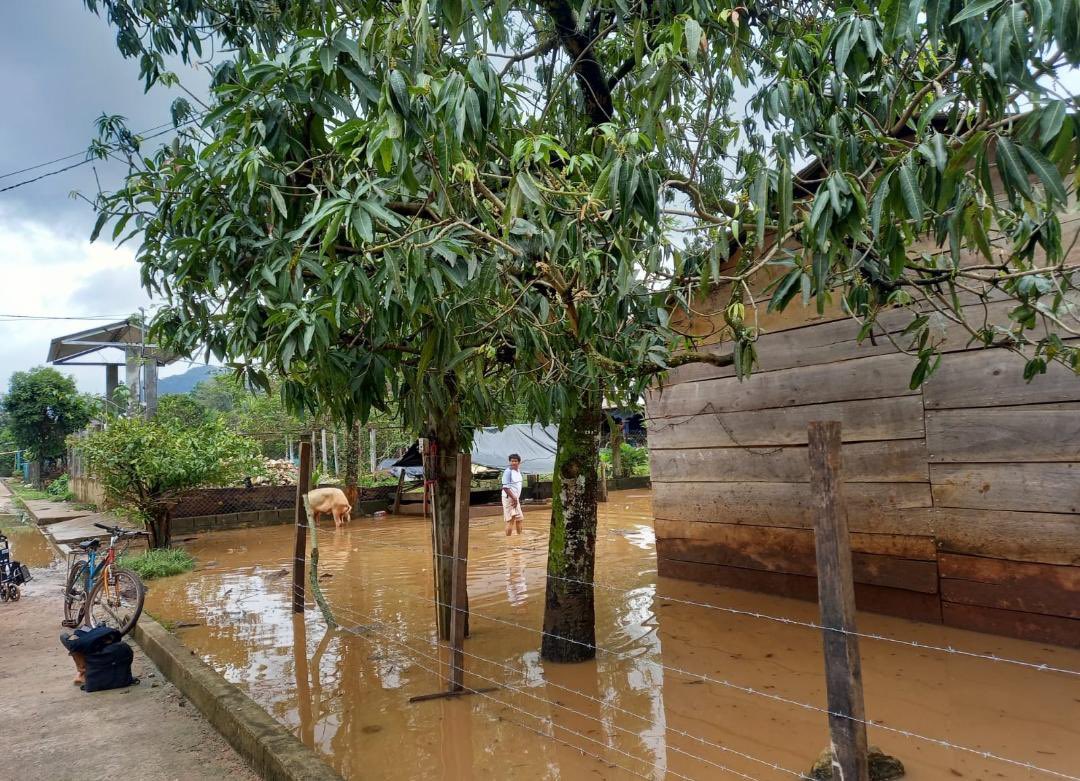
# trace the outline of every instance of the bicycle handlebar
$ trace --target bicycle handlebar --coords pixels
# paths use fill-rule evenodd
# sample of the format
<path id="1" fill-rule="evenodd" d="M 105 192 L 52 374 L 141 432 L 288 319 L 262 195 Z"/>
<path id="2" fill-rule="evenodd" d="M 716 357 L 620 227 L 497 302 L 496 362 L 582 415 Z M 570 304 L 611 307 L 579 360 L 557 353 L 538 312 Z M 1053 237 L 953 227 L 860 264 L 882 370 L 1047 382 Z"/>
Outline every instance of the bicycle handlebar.
<path id="1" fill-rule="evenodd" d="M 121 537 L 147 535 L 147 532 L 140 530 L 130 530 L 117 526 L 111 527 L 95 522 L 93 526 L 104 530 L 115 536 Z"/>

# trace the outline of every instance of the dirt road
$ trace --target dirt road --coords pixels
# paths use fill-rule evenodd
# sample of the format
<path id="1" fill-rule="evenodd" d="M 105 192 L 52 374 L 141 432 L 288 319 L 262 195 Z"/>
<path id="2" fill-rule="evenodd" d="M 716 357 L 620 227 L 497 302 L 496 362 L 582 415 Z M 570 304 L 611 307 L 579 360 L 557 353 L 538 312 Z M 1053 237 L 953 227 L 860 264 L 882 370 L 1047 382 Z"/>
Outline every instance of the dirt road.
<path id="1" fill-rule="evenodd" d="M 25 586 L 20 602 L 0 604 L 0 687 L 6 707 L 1 776 L 26 781 L 67 781 L 121 778 L 133 781 L 250 781 L 257 777 L 199 713 L 158 671 L 135 644 L 134 674 L 141 683 L 126 689 L 87 694 L 72 684 L 74 667 L 58 640 L 62 573 L 58 565 L 34 570 L 34 580 Z M 0 514 L 5 513 L 8 499 L 6 488 L 0 487 Z"/>

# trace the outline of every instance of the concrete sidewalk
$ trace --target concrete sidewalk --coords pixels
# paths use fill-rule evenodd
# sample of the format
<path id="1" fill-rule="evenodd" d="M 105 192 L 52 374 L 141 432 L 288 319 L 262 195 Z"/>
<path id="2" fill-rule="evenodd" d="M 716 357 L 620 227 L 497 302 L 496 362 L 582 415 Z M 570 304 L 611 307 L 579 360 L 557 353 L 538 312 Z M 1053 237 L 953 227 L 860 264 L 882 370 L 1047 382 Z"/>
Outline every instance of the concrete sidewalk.
<path id="1" fill-rule="evenodd" d="M 33 570 L 34 580 L 24 586 L 20 602 L 0 604 L 0 690 L 9 706 L 4 728 L 3 777 L 31 781 L 87 781 L 116 778 L 132 781 L 215 781 L 222 779 L 253 781 L 257 776 L 172 684 L 168 683 L 135 643 L 129 640 L 135 654 L 133 673 L 141 683 L 125 689 L 87 694 L 72 684 L 74 666 L 59 642 L 63 572 L 59 566 Z M 0 492 L 0 506 L 11 501 Z"/>

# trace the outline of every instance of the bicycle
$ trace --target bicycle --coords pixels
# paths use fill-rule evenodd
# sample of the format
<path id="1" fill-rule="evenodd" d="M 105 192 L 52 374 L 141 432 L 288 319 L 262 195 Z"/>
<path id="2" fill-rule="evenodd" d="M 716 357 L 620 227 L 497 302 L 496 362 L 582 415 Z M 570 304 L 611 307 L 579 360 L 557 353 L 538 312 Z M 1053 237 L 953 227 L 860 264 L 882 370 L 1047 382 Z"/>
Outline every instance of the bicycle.
<path id="1" fill-rule="evenodd" d="M 99 561 L 99 552 L 102 542 L 98 539 L 85 540 L 78 544 L 87 557 L 74 562 L 69 571 L 64 593 L 64 618 L 62 625 L 69 628 L 82 627 L 110 626 L 125 635 L 135 626 L 141 614 L 145 597 L 145 588 L 140 578 L 134 572 L 116 565 L 118 541 L 126 541 L 118 555 L 124 554 L 130 544 L 130 540 L 147 533 L 94 523 L 95 526 L 109 532 L 110 538 L 103 561 Z"/>

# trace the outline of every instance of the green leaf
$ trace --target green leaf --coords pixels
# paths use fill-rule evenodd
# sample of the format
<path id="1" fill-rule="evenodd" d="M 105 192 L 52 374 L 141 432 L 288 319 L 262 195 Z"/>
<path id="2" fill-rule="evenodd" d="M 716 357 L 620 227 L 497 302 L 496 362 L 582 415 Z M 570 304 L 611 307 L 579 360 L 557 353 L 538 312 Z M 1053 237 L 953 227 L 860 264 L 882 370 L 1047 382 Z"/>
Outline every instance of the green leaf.
<path id="1" fill-rule="evenodd" d="M 1000 135 L 997 140 L 997 161 L 1004 179 L 1025 195 L 1029 200 L 1033 196 L 1027 176 L 1014 145 L 1009 139 Z"/>
<path id="2" fill-rule="evenodd" d="M 538 206 L 543 207 L 544 201 L 536 184 L 529 172 L 525 171 L 520 171 L 515 180 L 519 189 L 526 198 Z"/>
<path id="3" fill-rule="evenodd" d="M 1065 102 L 1060 100 L 1053 100 L 1040 110 L 1039 137 L 1042 144 L 1048 144 L 1057 137 L 1061 130 L 1067 113 L 1067 108 Z"/>
<path id="4" fill-rule="evenodd" d="M 274 185 L 270 183 L 270 193 L 274 204 L 282 216 L 287 219 L 288 215 L 287 208 L 284 200 L 278 188 Z"/>
<path id="5" fill-rule="evenodd" d="M 923 217 L 923 205 L 921 196 L 916 184 L 916 177 L 909 162 L 905 162 L 897 171 L 903 199 L 909 215 L 915 222 L 916 228 L 921 228 Z"/>
<path id="6" fill-rule="evenodd" d="M 1054 166 L 1039 152 L 1021 145 L 1019 151 L 1027 165 L 1028 170 L 1035 174 L 1043 183 L 1047 196 L 1051 200 L 1063 205 L 1067 202 L 1067 194 L 1058 169 Z"/>
<path id="7" fill-rule="evenodd" d="M 335 60 L 335 52 L 333 47 L 329 46 L 325 46 L 319 50 L 319 58 L 321 67 L 324 73 L 328 75 L 332 72 Z"/>
<path id="8" fill-rule="evenodd" d="M 764 245 L 765 230 L 768 202 L 768 171 L 763 168 L 758 172 L 755 184 L 755 200 L 756 236 L 757 246 L 760 250 Z"/>
<path id="9" fill-rule="evenodd" d="M 702 36 L 702 29 L 699 23 L 694 19 L 690 18 L 685 21 L 683 30 L 686 41 L 686 46 L 687 56 L 690 63 L 696 63 L 698 58 L 700 43 Z"/>
<path id="10" fill-rule="evenodd" d="M 408 117 L 410 112 L 410 102 L 407 83 L 405 77 L 400 70 L 395 69 L 390 72 L 389 77 L 390 96 L 396 110 L 404 117 Z"/>
<path id="11" fill-rule="evenodd" d="M 989 10 L 994 8 L 1002 4 L 1003 0 L 980 0 L 963 8 L 952 20 L 950 24 L 955 25 L 972 18 L 981 17 Z"/>
<path id="12" fill-rule="evenodd" d="M 882 176 L 876 184 L 871 204 L 871 228 L 873 236 L 876 238 L 880 235 L 880 229 L 883 207 L 886 200 L 890 192 L 891 173 Z"/>

